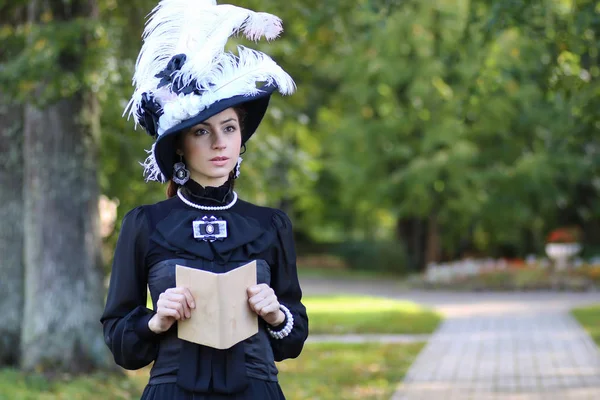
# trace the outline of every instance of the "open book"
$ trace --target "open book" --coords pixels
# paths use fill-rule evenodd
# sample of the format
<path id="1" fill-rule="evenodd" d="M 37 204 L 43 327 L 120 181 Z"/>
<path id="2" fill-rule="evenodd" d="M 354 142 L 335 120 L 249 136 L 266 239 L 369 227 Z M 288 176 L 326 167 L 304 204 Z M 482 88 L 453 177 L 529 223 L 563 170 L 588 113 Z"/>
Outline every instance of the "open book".
<path id="1" fill-rule="evenodd" d="M 218 274 L 188 267 L 176 265 L 176 285 L 187 287 L 194 298 L 197 307 L 191 310 L 191 318 L 183 321 L 178 321 L 178 338 L 218 349 L 226 349 L 252 336 L 258 332 L 258 317 L 250 308 L 248 301 L 247 288 L 256 284 L 256 261 L 251 262 L 226 273 Z"/>

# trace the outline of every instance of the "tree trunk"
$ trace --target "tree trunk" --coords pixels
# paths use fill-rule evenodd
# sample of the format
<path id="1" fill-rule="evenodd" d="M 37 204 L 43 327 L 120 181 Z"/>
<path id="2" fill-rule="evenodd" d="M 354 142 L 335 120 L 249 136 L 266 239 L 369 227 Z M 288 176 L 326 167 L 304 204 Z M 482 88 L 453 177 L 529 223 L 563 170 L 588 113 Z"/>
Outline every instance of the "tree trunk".
<path id="1" fill-rule="evenodd" d="M 25 262 L 25 317 L 22 338 L 22 366 L 27 370 L 85 372 L 106 364 L 108 360 L 99 322 L 104 294 L 100 254 L 101 243 L 99 232 L 97 165 L 97 138 L 88 119 L 97 117 L 95 99 L 90 95 L 79 94 L 41 109 L 27 104 L 25 114 Z"/>
<path id="2" fill-rule="evenodd" d="M 0 222 L 0 282 L 0 308 L 2 312 L 2 324 L 0 324 L 0 366 L 13 366 L 18 364 L 20 341 L 20 331 L 23 318 L 23 170 L 22 141 L 23 115 L 21 106 L 9 104 L 9 100 L 0 96 Z"/>
<path id="3" fill-rule="evenodd" d="M 21 364 L 24 369 L 55 373 L 61 371 L 79 373 L 110 365 L 110 357 L 104 342 L 99 320 L 102 310 L 104 289 L 101 259 L 101 245 L 98 208 L 99 190 L 97 173 L 99 133 L 99 108 L 94 94 L 83 85 L 80 89 L 65 97 L 51 99 L 42 106 L 31 104 L 25 105 L 24 146 L 25 172 L 24 183 L 25 308 L 22 335 L 22 355 Z M 28 19 L 34 24 L 40 24 L 41 16 L 57 24 L 66 23 L 75 18 L 88 18 L 91 22 L 98 15 L 94 0 L 86 0 L 63 2 L 46 2 L 30 0 Z M 69 72 L 82 76 L 87 73 L 85 59 L 86 53 L 75 48 L 65 48 L 59 56 L 61 70 L 58 75 Z M 40 82 L 32 99 L 42 98 L 50 85 Z M 59 80 L 61 76 L 51 76 L 47 79 Z M 81 41 L 89 40 L 82 31 Z"/>
<path id="4" fill-rule="evenodd" d="M 24 267 L 23 262 L 23 157 L 22 151 L 23 133 L 23 107 L 14 101 L 15 95 L 5 87 L 0 90 L 0 219 L 0 290 L 0 308 L 2 312 L 2 324 L 0 324 L 0 367 L 18 365 L 20 353 L 20 337 L 23 314 Z M 24 4 L 12 2 L 13 3 L 0 5 L 0 26 L 12 29 L 26 22 L 26 8 Z M 0 47 L 0 63 L 10 62 L 21 49 L 18 41 L 6 40 Z"/>
<path id="5" fill-rule="evenodd" d="M 415 256 L 415 264 L 418 270 L 421 271 L 425 269 L 425 252 L 424 248 L 426 241 L 424 225 L 425 223 L 423 219 L 419 218 L 414 218 L 413 223 L 414 229 L 411 238 L 413 244 L 413 248 Z"/>
<path id="6" fill-rule="evenodd" d="M 423 270 L 424 268 L 425 255 L 424 250 L 424 243 L 426 242 L 425 233 L 423 227 L 424 223 L 423 220 L 416 218 L 408 218 L 404 219 L 398 219 L 396 226 L 396 238 L 405 246 L 411 269 L 417 271 Z"/>
<path id="7" fill-rule="evenodd" d="M 439 225 L 437 221 L 437 216 L 433 214 L 429 216 L 428 223 L 425 262 L 426 267 L 431 263 L 435 263 L 439 262 L 440 258 L 440 246 L 439 229 Z"/>

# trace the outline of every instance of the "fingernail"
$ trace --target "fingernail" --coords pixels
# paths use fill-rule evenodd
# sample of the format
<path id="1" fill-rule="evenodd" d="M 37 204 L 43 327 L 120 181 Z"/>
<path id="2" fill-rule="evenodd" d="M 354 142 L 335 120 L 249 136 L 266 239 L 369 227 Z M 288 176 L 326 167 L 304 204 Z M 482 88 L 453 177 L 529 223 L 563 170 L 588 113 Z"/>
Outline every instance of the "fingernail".
<path id="1" fill-rule="evenodd" d="M 196 307 L 195 302 L 192 302 L 191 305 L 192 308 L 195 308 Z"/>

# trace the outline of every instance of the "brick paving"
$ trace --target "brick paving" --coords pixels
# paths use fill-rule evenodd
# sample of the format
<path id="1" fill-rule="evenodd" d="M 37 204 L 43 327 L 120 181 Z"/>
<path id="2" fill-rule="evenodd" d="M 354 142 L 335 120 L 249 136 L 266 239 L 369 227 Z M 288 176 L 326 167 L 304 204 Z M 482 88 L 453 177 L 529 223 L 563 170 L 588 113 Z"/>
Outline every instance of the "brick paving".
<path id="1" fill-rule="evenodd" d="M 497 308 L 488 314 L 480 312 L 475 315 L 449 317 L 433 335 L 410 369 L 392 400 L 447 399 L 600 399 L 600 352 L 590 337 L 567 311 L 533 307 L 526 311 L 501 313 Z"/>
<path id="2" fill-rule="evenodd" d="M 409 291 L 391 282 L 364 282 L 332 280 L 315 280 L 301 283 L 306 294 L 362 294 L 409 300 L 434 308 L 444 314 L 446 318 L 419 355 L 407 373 L 391 400 L 426 400 L 513 399 L 517 400 L 580 399 L 600 400 L 600 351 L 591 338 L 569 313 L 570 308 L 600 302 L 600 293 L 565 293 L 543 292 L 517 293 L 464 293 Z"/>

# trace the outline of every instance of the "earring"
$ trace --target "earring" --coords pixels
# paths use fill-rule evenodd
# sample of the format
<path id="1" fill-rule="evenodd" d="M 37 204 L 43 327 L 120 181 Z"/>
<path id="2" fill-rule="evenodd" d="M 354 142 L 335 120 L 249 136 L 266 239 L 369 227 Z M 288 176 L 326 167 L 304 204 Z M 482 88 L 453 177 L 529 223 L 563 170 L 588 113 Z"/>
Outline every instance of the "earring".
<path id="1" fill-rule="evenodd" d="M 190 173 L 189 170 L 187 170 L 185 165 L 183 161 L 183 157 L 181 155 L 180 158 L 180 162 L 174 164 L 174 171 L 172 180 L 177 184 L 179 185 L 183 185 L 188 181 L 190 177 Z"/>
<path id="2" fill-rule="evenodd" d="M 238 157 L 238 161 L 236 165 L 235 170 L 234 178 L 237 179 L 240 175 L 240 166 L 243 160 L 243 158 L 242 157 Z"/>

